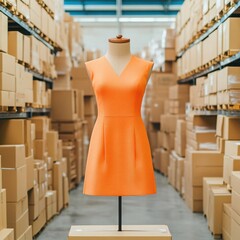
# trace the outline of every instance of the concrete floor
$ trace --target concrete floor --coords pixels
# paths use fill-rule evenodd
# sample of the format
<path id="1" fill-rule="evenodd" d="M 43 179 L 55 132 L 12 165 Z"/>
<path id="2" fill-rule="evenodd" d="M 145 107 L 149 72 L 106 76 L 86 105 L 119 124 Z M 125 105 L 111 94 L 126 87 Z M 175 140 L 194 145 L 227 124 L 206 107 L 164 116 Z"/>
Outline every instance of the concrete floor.
<path id="1" fill-rule="evenodd" d="M 144 225 L 168 225 L 169 228 L 174 240 L 212 240 L 213 238 L 208 229 L 206 221 L 202 214 L 193 214 L 189 209 L 176 191 L 167 183 L 167 179 L 158 173 L 155 174 L 158 188 L 158 193 L 155 195 L 151 195 L 143 197 L 125 197 L 123 200 L 123 224 L 130 224 L 134 225 L 139 224 Z M 37 240 L 50 240 L 55 239 L 62 240 L 66 240 L 71 225 L 113 225 L 117 224 L 117 198 L 111 197 L 94 197 L 84 196 L 82 193 L 82 184 L 76 189 L 70 192 L 70 203 L 68 208 L 63 211 L 60 215 L 54 218 L 41 233 L 37 238 Z"/>

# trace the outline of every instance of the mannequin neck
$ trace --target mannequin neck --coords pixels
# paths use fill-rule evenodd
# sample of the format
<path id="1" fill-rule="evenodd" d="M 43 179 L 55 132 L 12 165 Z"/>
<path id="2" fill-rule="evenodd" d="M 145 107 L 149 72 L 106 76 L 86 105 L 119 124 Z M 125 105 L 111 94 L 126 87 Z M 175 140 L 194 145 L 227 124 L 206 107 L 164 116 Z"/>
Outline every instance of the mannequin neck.
<path id="1" fill-rule="evenodd" d="M 108 49 L 106 55 L 106 57 L 110 59 L 117 58 L 130 58 L 131 54 L 130 49 L 130 42 L 126 43 L 113 43 L 109 42 L 108 45 Z"/>

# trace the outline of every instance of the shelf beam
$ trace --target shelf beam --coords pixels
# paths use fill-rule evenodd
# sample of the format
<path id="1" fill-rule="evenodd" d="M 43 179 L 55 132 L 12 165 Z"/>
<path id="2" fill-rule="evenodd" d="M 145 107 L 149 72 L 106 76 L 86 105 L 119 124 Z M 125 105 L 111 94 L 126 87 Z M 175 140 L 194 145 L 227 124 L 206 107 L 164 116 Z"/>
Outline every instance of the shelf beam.
<path id="1" fill-rule="evenodd" d="M 240 64 L 240 52 L 239 52 L 233 56 L 228 58 L 213 66 L 212 66 L 209 68 L 196 74 L 195 74 L 184 79 L 178 80 L 179 85 L 180 84 L 184 84 L 188 83 L 190 84 L 194 84 L 194 83 L 197 78 L 205 76 L 212 72 L 216 71 L 228 66 L 239 66 Z"/>
<path id="2" fill-rule="evenodd" d="M 40 109 L 34 108 L 26 108 L 26 111 L 24 112 L 19 112 L 21 113 L 15 112 L 1 112 L 0 115 L 0 119 L 22 119 L 31 118 L 33 116 L 46 116 L 50 114 L 51 109 L 49 108 L 38 108 Z"/>

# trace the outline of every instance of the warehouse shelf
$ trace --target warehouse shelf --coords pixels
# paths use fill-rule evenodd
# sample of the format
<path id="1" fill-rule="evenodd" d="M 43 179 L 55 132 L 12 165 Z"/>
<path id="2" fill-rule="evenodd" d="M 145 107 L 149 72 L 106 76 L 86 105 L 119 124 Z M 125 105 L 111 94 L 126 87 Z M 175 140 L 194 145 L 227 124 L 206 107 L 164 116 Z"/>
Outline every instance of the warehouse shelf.
<path id="1" fill-rule="evenodd" d="M 54 46 L 41 37 L 38 32 L 37 32 L 24 21 L 20 19 L 13 13 L 7 8 L 4 6 L 0 5 L 0 12 L 4 13 L 9 19 L 10 17 L 11 21 L 9 21 L 9 30 L 18 30 L 27 35 L 32 35 L 44 44 L 54 53 L 55 53 L 62 50 L 61 47 L 57 46 Z"/>
<path id="2" fill-rule="evenodd" d="M 27 69 L 28 72 L 32 74 L 33 74 L 33 78 L 38 80 L 43 81 L 47 83 L 53 84 L 53 79 L 47 77 L 43 75 L 29 69 Z"/>
<path id="3" fill-rule="evenodd" d="M 240 118 L 240 111 L 234 110 L 218 110 L 214 111 L 208 110 L 194 110 L 189 113 L 190 114 L 194 114 L 196 116 L 213 116 L 217 115 L 232 116 L 239 116 Z"/>
<path id="4" fill-rule="evenodd" d="M 240 52 L 239 52 L 233 56 L 226 59 L 213 66 L 212 66 L 207 69 L 188 77 L 184 79 L 178 80 L 179 85 L 180 84 L 184 84 L 186 83 L 191 84 L 195 84 L 195 81 L 197 78 L 205 76 L 210 73 L 221 69 L 227 66 L 239 66 L 240 64 Z"/>
<path id="5" fill-rule="evenodd" d="M 219 27 L 219 25 L 223 23 L 225 21 L 230 17 L 240 17 L 240 1 L 230 9 L 224 16 L 211 27 L 205 32 L 197 39 L 193 42 L 185 49 L 180 52 L 177 56 L 177 58 L 181 58 L 182 56 L 188 49 L 202 41 L 206 38 Z"/>
<path id="6" fill-rule="evenodd" d="M 50 114 L 51 109 L 49 108 L 33 108 L 29 107 L 25 109 L 25 112 L 1 112 L 0 115 L 0 119 L 20 119 L 31 118 L 33 116 L 46 116 Z"/>

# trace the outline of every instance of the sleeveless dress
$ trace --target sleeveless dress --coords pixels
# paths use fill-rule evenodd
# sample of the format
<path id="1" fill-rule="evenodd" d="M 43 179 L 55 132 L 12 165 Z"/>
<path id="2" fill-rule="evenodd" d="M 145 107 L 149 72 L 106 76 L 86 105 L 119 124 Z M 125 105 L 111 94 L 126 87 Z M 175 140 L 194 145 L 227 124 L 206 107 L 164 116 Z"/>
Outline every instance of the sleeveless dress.
<path id="1" fill-rule="evenodd" d="M 132 196 L 152 194 L 156 193 L 156 188 L 150 148 L 145 127 L 141 117 L 141 104 L 150 71 L 154 63 L 132 56 L 120 75 L 116 73 L 107 58 L 103 57 L 87 62 L 86 65 L 96 97 L 98 110 L 98 116 L 94 126 L 90 142 L 85 175 L 83 193 L 87 195 L 104 196 Z"/>

